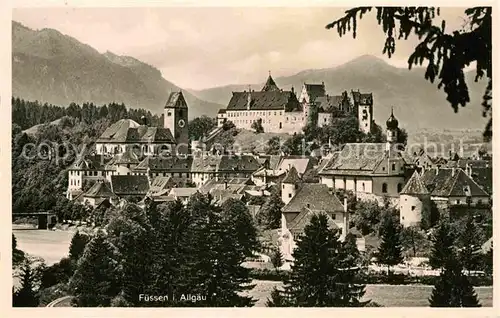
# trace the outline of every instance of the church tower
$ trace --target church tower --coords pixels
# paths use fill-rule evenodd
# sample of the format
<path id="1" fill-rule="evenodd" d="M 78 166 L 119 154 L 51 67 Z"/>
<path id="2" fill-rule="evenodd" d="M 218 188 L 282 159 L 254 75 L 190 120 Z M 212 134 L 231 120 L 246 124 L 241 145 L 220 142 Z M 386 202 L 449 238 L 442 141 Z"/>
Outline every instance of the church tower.
<path id="1" fill-rule="evenodd" d="M 187 103 L 183 95 L 182 90 L 178 92 L 172 92 L 169 97 L 164 108 L 164 128 L 169 129 L 176 142 L 176 153 L 181 154 L 188 154 L 189 152 L 188 116 L 188 108 Z"/>
<path id="2" fill-rule="evenodd" d="M 386 150 L 390 150 L 391 149 L 393 144 L 397 143 L 398 135 L 398 121 L 394 116 L 393 112 L 393 108 L 391 108 L 391 114 L 386 123 L 386 133 L 387 137 L 386 144 Z"/>
<path id="3" fill-rule="evenodd" d="M 292 166 L 282 181 L 282 187 L 281 192 L 282 196 L 282 200 L 285 205 L 289 203 L 295 195 L 298 189 L 300 181 L 300 178 L 296 169 L 294 166 Z"/>

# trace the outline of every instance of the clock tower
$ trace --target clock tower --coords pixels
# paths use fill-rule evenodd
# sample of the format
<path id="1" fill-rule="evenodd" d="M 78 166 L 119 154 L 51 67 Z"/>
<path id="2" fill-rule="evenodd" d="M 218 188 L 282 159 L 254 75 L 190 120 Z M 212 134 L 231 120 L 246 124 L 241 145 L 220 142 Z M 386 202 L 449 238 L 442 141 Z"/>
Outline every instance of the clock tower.
<path id="1" fill-rule="evenodd" d="M 189 152 L 188 118 L 188 108 L 187 103 L 183 95 L 182 91 L 177 92 L 171 92 L 164 109 L 164 128 L 169 129 L 176 142 L 176 153 L 181 154 L 188 154 Z"/>

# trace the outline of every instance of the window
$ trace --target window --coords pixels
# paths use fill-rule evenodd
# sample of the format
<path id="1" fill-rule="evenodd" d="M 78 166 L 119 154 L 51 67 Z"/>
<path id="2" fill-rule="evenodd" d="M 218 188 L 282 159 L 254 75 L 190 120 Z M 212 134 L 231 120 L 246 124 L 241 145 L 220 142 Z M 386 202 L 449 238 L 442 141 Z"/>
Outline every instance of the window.
<path id="1" fill-rule="evenodd" d="M 382 193 L 387 193 L 387 185 L 388 184 L 384 183 L 382 185 Z"/>
<path id="2" fill-rule="evenodd" d="M 277 114 L 275 110 L 274 115 L 275 117 Z"/>
<path id="3" fill-rule="evenodd" d="M 279 129 L 282 129 L 282 123 L 280 121 L 279 125 Z"/>
<path id="4" fill-rule="evenodd" d="M 395 163 L 392 163 L 392 171 L 395 171 L 396 170 L 396 166 Z"/>
<path id="5" fill-rule="evenodd" d="M 478 204 L 479 206 L 483 204 L 482 200 L 480 198 L 477 202 L 477 206 Z"/>
<path id="6" fill-rule="evenodd" d="M 333 213 L 331 217 L 332 217 L 333 220 L 337 220 L 336 219 L 337 214 L 335 213 Z"/>
<path id="7" fill-rule="evenodd" d="M 167 116 L 169 117 L 173 115 L 172 114 L 169 110 L 169 112 L 167 112 Z"/>
<path id="8" fill-rule="evenodd" d="M 398 183 L 397 188 L 398 193 L 400 193 L 402 190 L 402 184 L 400 183 Z"/>
<path id="9" fill-rule="evenodd" d="M 411 206 L 411 211 L 414 211 L 415 210 L 415 206 Z"/>
<path id="10" fill-rule="evenodd" d="M 362 191 L 365 192 L 365 184 L 363 181 L 362 186 Z"/>
<path id="11" fill-rule="evenodd" d="M 460 200 L 458 198 L 455 203 L 458 204 L 460 204 Z"/>
<path id="12" fill-rule="evenodd" d="M 385 171 L 385 167 L 382 167 L 382 171 Z"/>
<path id="13" fill-rule="evenodd" d="M 289 192 L 288 197 L 291 198 L 292 196 L 291 192 L 290 194 Z"/>
<path id="14" fill-rule="evenodd" d="M 294 187 L 296 189 L 298 189 L 298 185 L 296 183 Z"/>

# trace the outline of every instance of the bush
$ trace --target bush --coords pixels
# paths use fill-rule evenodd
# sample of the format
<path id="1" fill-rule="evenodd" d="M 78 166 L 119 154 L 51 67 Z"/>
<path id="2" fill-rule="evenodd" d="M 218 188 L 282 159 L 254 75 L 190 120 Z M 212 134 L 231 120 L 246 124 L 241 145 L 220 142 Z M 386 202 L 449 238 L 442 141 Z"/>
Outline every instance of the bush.
<path id="1" fill-rule="evenodd" d="M 70 295 L 69 294 L 69 292 L 68 287 L 66 283 L 61 283 L 47 288 L 41 289 L 40 288 L 39 295 L 39 306 L 44 307 L 50 303 L 51 302 L 59 298 Z"/>
<path id="2" fill-rule="evenodd" d="M 63 283 L 67 283 L 73 274 L 74 270 L 74 267 L 72 262 L 69 258 L 65 257 L 58 262 L 49 267 L 46 268 L 43 272 L 41 280 L 41 288 L 46 288 Z"/>

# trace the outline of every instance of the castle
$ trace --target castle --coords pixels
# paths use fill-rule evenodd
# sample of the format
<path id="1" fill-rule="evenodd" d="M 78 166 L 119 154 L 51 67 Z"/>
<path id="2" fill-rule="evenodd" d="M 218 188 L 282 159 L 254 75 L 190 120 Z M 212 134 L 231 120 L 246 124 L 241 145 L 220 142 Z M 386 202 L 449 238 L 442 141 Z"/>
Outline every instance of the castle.
<path id="1" fill-rule="evenodd" d="M 325 84 L 310 84 L 304 83 L 298 98 L 293 86 L 290 91 L 285 91 L 279 88 L 270 74 L 261 91 L 250 90 L 241 92 L 233 92 L 227 107 L 218 111 L 217 117 L 217 124 L 221 128 L 227 120 L 233 122 L 237 128 L 251 130 L 253 123 L 260 120 L 265 132 L 299 134 L 306 125 L 315 125 L 321 127 L 329 124 L 334 117 L 341 117 L 352 114 L 358 118 L 360 130 L 366 133 L 371 131 L 373 123 L 373 95 L 364 93 L 358 91 L 344 92 L 340 95 L 329 96 L 326 92 Z"/>

